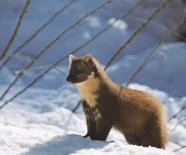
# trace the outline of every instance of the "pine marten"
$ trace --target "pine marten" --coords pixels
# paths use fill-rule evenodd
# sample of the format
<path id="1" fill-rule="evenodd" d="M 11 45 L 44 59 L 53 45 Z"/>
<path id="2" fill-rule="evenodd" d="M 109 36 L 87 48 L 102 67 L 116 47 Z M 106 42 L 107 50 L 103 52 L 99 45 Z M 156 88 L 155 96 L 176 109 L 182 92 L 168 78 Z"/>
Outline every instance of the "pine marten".
<path id="1" fill-rule="evenodd" d="M 104 70 L 96 59 L 96 58 L 89 54 L 82 56 L 78 57 L 70 55 L 69 57 L 70 67 L 70 72 L 66 79 L 67 81 L 76 85 L 78 89 L 83 102 L 82 105 L 86 116 L 87 128 L 87 133 L 84 137 L 88 136 L 93 140 L 105 140 L 111 129 L 113 127 L 120 131 L 125 137 L 128 143 L 138 145 L 147 146 L 151 146 L 159 148 L 165 148 L 167 141 L 167 132 L 163 108 L 162 107 L 159 101 L 150 95 L 148 93 L 123 87 L 115 83 L 109 78 Z"/>

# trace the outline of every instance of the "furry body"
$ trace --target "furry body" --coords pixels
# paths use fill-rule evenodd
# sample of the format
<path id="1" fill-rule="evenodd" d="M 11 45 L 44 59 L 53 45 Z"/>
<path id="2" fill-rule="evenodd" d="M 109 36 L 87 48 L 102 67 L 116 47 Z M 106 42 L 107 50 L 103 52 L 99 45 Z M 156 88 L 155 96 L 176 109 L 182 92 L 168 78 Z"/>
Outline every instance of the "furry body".
<path id="1" fill-rule="evenodd" d="M 111 128 L 113 127 L 120 131 L 125 137 L 127 141 L 131 144 L 146 146 L 152 146 L 160 148 L 165 148 L 165 144 L 167 143 L 167 131 L 165 126 L 164 113 L 163 109 L 160 103 L 155 98 L 148 94 L 144 92 L 123 87 L 111 81 L 97 61 L 93 56 L 87 55 L 89 56 L 79 57 L 75 60 L 81 59 L 89 63 L 92 61 L 91 67 L 92 71 L 86 74 L 88 76 L 83 78 L 83 73 L 80 78 L 86 80 L 80 80 L 80 82 L 76 79 L 74 83 L 72 79 L 71 82 L 76 84 L 83 102 L 83 108 L 86 116 L 87 128 L 87 132 L 86 136 L 90 136 L 91 139 L 96 140 L 105 140 Z M 73 63 L 70 69 L 73 70 Z M 69 76 L 66 80 L 70 81 Z M 78 66 L 81 67 L 81 65 Z"/>

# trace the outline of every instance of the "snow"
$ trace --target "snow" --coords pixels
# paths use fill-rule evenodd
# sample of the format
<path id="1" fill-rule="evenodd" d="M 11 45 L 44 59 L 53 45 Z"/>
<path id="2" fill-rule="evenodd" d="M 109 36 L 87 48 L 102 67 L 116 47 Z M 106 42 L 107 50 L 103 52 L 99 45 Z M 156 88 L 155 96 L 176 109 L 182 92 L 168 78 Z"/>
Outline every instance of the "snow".
<path id="1" fill-rule="evenodd" d="M 171 151 L 179 147 L 177 143 L 181 145 L 186 145 L 186 129 L 184 124 L 180 123 L 174 132 L 170 132 L 170 140 L 166 151 L 150 147 L 146 148 L 141 146 L 136 146 L 128 145 L 123 136 L 113 129 L 107 138 L 107 142 L 93 141 L 88 138 L 81 137 L 86 133 L 86 125 L 82 109 L 78 110 L 77 114 L 73 114 L 70 110 L 75 106 L 79 98 L 77 92 L 71 91 L 68 87 L 63 89 L 63 93 L 59 93 L 58 91 L 33 88 L 3 109 L 0 114 L 0 131 L 2 136 L 0 138 L 0 154 L 14 155 L 15 154 L 36 155 L 40 155 L 44 154 L 48 155 L 57 154 L 108 154 L 139 154 L 150 155 L 148 154 L 158 155 L 175 154 Z M 181 106 L 185 105 L 186 101 L 186 97 L 179 99 L 174 98 L 163 92 L 155 89 L 151 89 L 150 87 L 137 84 L 131 84 L 130 87 L 148 92 L 159 99 L 163 104 L 167 112 L 168 118 L 170 117 L 179 110 Z M 178 121 L 177 118 L 169 121 L 168 126 L 169 131 L 174 128 Z M 185 117 L 186 113 L 182 112 L 179 117 Z"/>
<path id="2" fill-rule="evenodd" d="M 169 142 L 165 150 L 149 147 L 136 146 L 127 144 L 122 134 L 113 129 L 110 133 L 106 142 L 100 141 L 93 141 L 88 138 L 81 137 L 86 133 L 86 127 L 84 115 L 81 107 L 75 114 L 71 112 L 80 98 L 78 93 L 74 86 L 70 85 L 65 81 L 65 77 L 68 72 L 68 61 L 64 61 L 58 68 L 65 74 L 62 74 L 56 70 L 52 70 L 31 88 L 26 92 L 8 104 L 5 108 L 0 111 L 0 155 L 39 155 L 96 154 L 157 155 L 175 154 L 182 155 L 186 155 L 186 148 L 174 153 L 173 150 L 186 145 L 186 111 L 184 110 L 179 113 L 176 118 L 169 120 L 169 118 L 179 111 L 182 107 L 186 105 L 186 86 L 185 88 L 186 74 L 185 70 L 186 62 L 186 44 L 182 42 L 175 42 L 176 37 L 172 36 L 169 41 L 163 44 L 157 51 L 156 55 L 138 76 L 135 81 L 128 87 L 145 91 L 151 94 L 161 101 L 167 114 L 167 123 L 169 134 Z M 24 87 L 42 72 L 46 68 L 48 64 L 52 63 L 85 41 L 89 39 L 108 24 L 111 24 L 119 16 L 136 3 L 136 0 L 124 0 L 116 0 L 95 14 L 89 17 L 85 20 L 76 28 L 65 36 L 43 56 L 41 60 L 28 71 L 18 82 L 8 94 L 0 103 L 0 105 Z M 0 93 L 1 95 L 15 77 L 19 70 L 39 52 L 51 39 L 69 26 L 86 13 L 100 4 L 100 0 L 89 1 L 83 0 L 79 0 L 51 23 L 48 27 L 27 46 L 21 50 L 21 54 L 8 64 L 0 73 Z M 98 38 L 85 48 L 78 52 L 78 54 L 91 53 L 104 65 L 109 59 L 119 46 L 125 42 L 141 23 L 131 18 L 136 16 L 142 19 L 147 17 L 159 4 L 160 0 L 155 1 L 149 1 L 144 5 L 133 13 L 130 18 L 120 20 L 113 25 L 111 29 Z M 109 76 L 116 82 L 124 86 L 129 77 L 139 64 L 141 64 L 147 53 L 153 49 L 159 41 L 161 37 L 167 31 L 151 23 L 147 28 L 136 37 L 131 44 L 125 51 L 125 54 L 121 54 L 114 63 L 108 70 Z M 32 0 L 31 5 L 19 32 L 16 40 L 10 51 L 11 52 L 15 49 L 57 10 L 69 1 L 62 0 L 55 0 L 51 1 L 47 0 Z M 4 48 L 12 32 L 17 19 L 24 4 L 24 0 L 17 1 L 9 0 L 4 1 L 0 1 L 0 13 L 1 29 L 6 31 L 0 31 L 0 51 Z M 184 6 L 182 1 L 175 1 L 167 7 L 155 21 L 160 23 L 166 28 L 172 27 L 185 12 Z M 179 30 L 185 30 L 184 25 Z"/>

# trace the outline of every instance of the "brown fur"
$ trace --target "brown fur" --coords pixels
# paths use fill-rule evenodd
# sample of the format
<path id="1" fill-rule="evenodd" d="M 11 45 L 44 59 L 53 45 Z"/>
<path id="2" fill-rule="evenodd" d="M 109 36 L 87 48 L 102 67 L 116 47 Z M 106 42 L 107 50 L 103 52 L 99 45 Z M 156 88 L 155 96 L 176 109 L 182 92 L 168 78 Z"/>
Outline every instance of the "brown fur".
<path id="1" fill-rule="evenodd" d="M 92 72 L 88 74 L 88 78 L 84 81 L 77 83 L 75 83 L 80 93 L 80 95 L 83 101 L 83 108 L 85 112 L 86 116 L 87 125 L 88 131 L 86 136 L 90 136 L 92 140 L 93 139 L 100 140 L 105 140 L 111 128 L 113 127 L 119 130 L 125 137 L 127 141 L 131 144 L 146 146 L 152 146 L 160 148 L 165 148 L 167 141 L 167 131 L 165 125 L 165 118 L 163 109 L 159 101 L 147 93 L 140 91 L 127 88 L 118 85 L 110 80 L 110 79 L 94 57 L 90 55 L 86 57 L 77 57 L 80 59 L 84 59 L 84 61 L 92 60 L 93 64 L 95 65 L 96 71 Z"/>

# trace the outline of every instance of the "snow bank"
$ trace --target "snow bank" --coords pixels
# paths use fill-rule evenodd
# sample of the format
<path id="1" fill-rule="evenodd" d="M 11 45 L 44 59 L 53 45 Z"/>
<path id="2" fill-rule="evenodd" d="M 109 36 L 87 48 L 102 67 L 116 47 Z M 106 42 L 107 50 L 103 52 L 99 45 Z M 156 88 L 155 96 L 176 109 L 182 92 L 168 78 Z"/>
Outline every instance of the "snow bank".
<path id="1" fill-rule="evenodd" d="M 13 155 L 17 155 L 21 154 L 28 155 L 40 155 L 47 154 L 45 155 L 62 154 L 66 155 L 69 154 L 126 154 L 131 155 L 138 154 L 149 155 L 151 154 L 156 155 L 163 154 L 161 155 L 174 154 L 171 151 L 179 147 L 179 145 L 186 145 L 186 124 L 180 123 L 174 132 L 170 132 L 170 141 L 167 147 L 167 151 L 150 147 L 149 148 L 138 146 L 128 145 L 123 136 L 113 129 L 107 138 L 107 142 L 93 141 L 88 138 L 85 139 L 80 136 L 86 134 L 86 128 L 84 116 L 82 109 L 79 109 L 77 115 L 72 114 L 70 110 L 75 106 L 79 98 L 76 92 L 68 87 L 63 87 L 63 94 L 55 90 L 37 89 L 31 89 L 26 93 L 15 101 L 10 103 L 7 107 L 2 110 L 0 114 L 0 131 L 1 135 L 0 140 L 0 154 Z M 137 84 L 131 84 L 131 88 L 139 89 L 150 93 L 159 99 L 163 104 L 167 112 L 168 118 L 178 111 L 186 102 L 186 98 L 177 99 L 172 97 L 161 91 L 152 89 L 148 87 Z M 177 118 L 176 118 L 169 122 L 168 126 L 169 132 L 173 129 L 177 123 Z M 182 112 L 178 118 L 186 117 L 186 113 Z M 181 153 L 185 153 L 183 149 Z"/>

